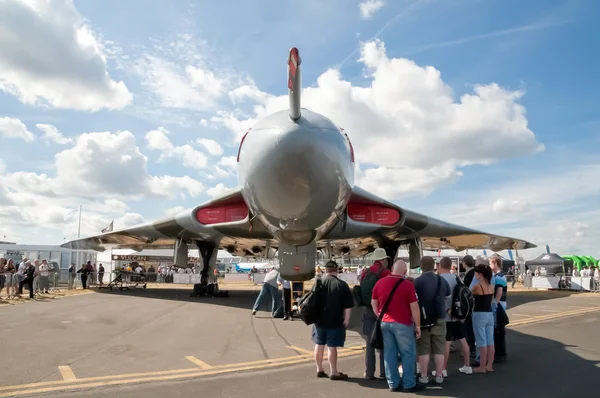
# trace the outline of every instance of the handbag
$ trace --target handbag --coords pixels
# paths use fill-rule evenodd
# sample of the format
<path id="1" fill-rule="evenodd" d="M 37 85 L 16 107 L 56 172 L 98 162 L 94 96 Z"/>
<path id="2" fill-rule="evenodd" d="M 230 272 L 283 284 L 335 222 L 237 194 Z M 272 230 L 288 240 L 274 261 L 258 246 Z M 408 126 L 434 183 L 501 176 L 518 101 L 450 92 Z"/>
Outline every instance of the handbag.
<path id="1" fill-rule="evenodd" d="M 392 299 L 395 292 L 398 287 L 404 280 L 404 277 L 395 284 L 388 297 L 376 321 L 374 326 L 370 338 L 369 343 L 374 349 L 383 350 L 383 337 L 382 333 L 381 326 L 382 319 L 386 312 Z"/>

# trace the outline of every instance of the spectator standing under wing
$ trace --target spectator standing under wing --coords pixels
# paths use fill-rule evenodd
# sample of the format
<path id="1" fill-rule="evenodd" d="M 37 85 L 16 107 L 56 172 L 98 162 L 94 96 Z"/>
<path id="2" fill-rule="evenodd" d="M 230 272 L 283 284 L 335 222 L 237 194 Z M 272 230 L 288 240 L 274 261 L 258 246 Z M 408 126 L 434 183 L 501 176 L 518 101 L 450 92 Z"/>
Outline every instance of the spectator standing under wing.
<path id="1" fill-rule="evenodd" d="M 419 356 L 420 373 L 419 382 L 425 384 L 429 383 L 428 370 L 430 355 L 434 358 L 436 374 L 435 378 L 435 382 L 440 385 L 443 381 L 443 373 L 446 345 L 446 329 L 445 318 L 447 310 L 446 305 L 446 298 L 452 294 L 446 281 L 434 272 L 435 262 L 431 256 L 426 256 L 421 259 L 421 268 L 423 273 L 420 277 L 416 278 L 414 284 L 418 299 L 421 312 L 421 338 L 417 340 L 417 352 Z"/>
<path id="2" fill-rule="evenodd" d="M 337 278 L 338 267 L 336 263 L 330 260 L 326 263 L 325 268 L 326 275 L 322 277 L 321 282 L 320 296 L 318 298 L 318 303 L 321 308 L 319 320 L 313 325 L 312 336 L 312 340 L 315 344 L 314 357 L 317 369 L 317 377 L 323 378 L 328 377 L 332 380 L 346 380 L 349 376 L 338 371 L 337 364 L 337 348 L 344 346 L 346 335 L 346 330 L 349 325 L 352 308 L 354 305 L 354 299 L 347 283 Z M 328 376 L 324 370 L 322 364 L 325 347 L 327 345 L 328 353 L 328 360 L 330 367 L 330 375 Z"/>
<path id="3" fill-rule="evenodd" d="M 447 364 L 450 352 L 450 347 L 453 341 L 457 341 L 460 343 L 464 364 L 459 370 L 461 373 L 472 374 L 472 369 L 470 366 L 470 353 L 468 344 L 466 340 L 466 328 L 464 322 L 451 316 L 448 312 L 445 319 L 446 323 L 446 346 L 443 377 L 447 377 Z M 439 275 L 448 283 L 451 294 L 447 299 L 446 305 L 448 309 L 453 305 L 452 301 L 457 299 L 454 295 L 454 290 L 458 283 L 457 279 L 457 275 L 451 273 L 452 262 L 450 258 L 446 257 L 441 259 L 439 267 Z"/>
<path id="4" fill-rule="evenodd" d="M 23 278 L 19 284 L 18 295 L 20 296 L 22 294 L 23 286 L 27 284 L 29 291 L 29 295 L 30 299 L 34 299 L 34 290 L 33 286 L 35 277 L 37 273 L 34 266 L 28 261 L 25 265 L 25 269 L 23 272 Z"/>
<path id="5" fill-rule="evenodd" d="M 478 373 L 494 372 L 493 365 L 495 352 L 494 341 L 494 323 L 493 308 L 494 286 L 492 282 L 492 272 L 489 266 L 482 264 L 475 266 L 475 279 L 477 282 L 472 289 L 475 301 L 473 316 L 473 325 L 476 338 L 476 344 L 481 356 L 480 365 L 472 371 Z"/>
<path id="6" fill-rule="evenodd" d="M 277 282 L 282 285 L 283 295 L 283 301 L 284 315 L 283 320 L 293 320 L 292 317 L 291 310 L 292 306 L 291 287 L 290 281 L 283 279 L 279 273 L 278 277 Z"/>
<path id="7" fill-rule="evenodd" d="M 390 275 L 389 266 L 390 259 L 387 255 L 384 249 L 378 248 L 366 258 L 374 261 L 372 266 L 364 269 L 359 280 L 363 306 L 362 323 L 362 332 L 363 336 L 367 342 L 365 353 L 365 372 L 364 377 L 369 380 L 375 380 L 376 360 L 376 350 L 368 343 L 374 327 L 377 317 L 371 304 L 371 300 L 374 287 L 379 280 Z M 380 377 L 385 379 L 384 353 L 378 350 L 380 369 Z"/>
<path id="8" fill-rule="evenodd" d="M 467 255 L 462 258 L 463 266 L 466 272 L 463 281 L 466 286 L 470 288 L 474 278 L 474 274 L 475 260 L 471 255 Z M 475 352 L 475 338 L 473 330 L 472 318 L 472 314 L 470 314 L 465 321 L 466 336 L 466 340 L 469 346 L 469 350 L 473 356 Z"/>
<path id="9" fill-rule="evenodd" d="M 41 264 L 39 266 L 39 274 L 40 272 L 39 281 L 39 286 L 40 292 L 47 293 L 49 293 L 50 285 L 49 278 L 50 272 L 50 268 L 47 262 L 47 260 L 43 260 Z"/>
<path id="10" fill-rule="evenodd" d="M 102 286 L 103 286 L 103 279 L 105 271 L 105 270 L 102 264 L 99 264 L 98 273 L 98 277 L 99 285 Z"/>
<path id="11" fill-rule="evenodd" d="M 278 298 L 279 291 L 277 281 L 279 276 L 279 272 L 276 268 L 272 268 L 270 272 L 266 274 L 261 290 L 257 298 L 252 311 L 252 315 L 255 315 L 263 301 L 269 297 L 271 297 L 272 303 L 272 316 L 274 317 L 280 305 Z"/>
<path id="12" fill-rule="evenodd" d="M 494 335 L 495 357 L 495 361 L 503 361 L 507 359 L 505 334 L 505 326 L 497 321 L 497 306 L 500 305 L 506 312 L 507 304 L 507 280 L 505 275 L 502 271 L 501 263 L 501 259 L 497 257 L 493 257 L 490 261 L 491 268 L 493 273 L 494 289 L 494 298 L 493 302 L 494 318 Z"/>
<path id="13" fill-rule="evenodd" d="M 378 281 L 373 291 L 371 304 L 374 312 L 379 316 L 395 285 L 400 283 L 396 289 L 382 318 L 381 330 L 383 339 L 385 370 L 387 382 L 391 391 L 417 392 L 423 390 L 423 386 L 416 382 L 415 374 L 416 352 L 415 336 L 417 340 L 421 336 L 419 307 L 413 281 L 404 280 L 408 267 L 402 259 L 397 259 L 394 263 L 392 274 Z M 401 381 L 398 366 L 398 358 L 399 354 L 402 363 L 403 373 Z"/>

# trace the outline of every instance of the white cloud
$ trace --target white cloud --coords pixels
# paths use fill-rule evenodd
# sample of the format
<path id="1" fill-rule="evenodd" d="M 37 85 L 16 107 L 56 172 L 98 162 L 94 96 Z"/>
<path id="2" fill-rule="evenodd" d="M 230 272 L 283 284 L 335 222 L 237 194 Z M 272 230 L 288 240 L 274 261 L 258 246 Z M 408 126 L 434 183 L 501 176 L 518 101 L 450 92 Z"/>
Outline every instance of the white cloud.
<path id="1" fill-rule="evenodd" d="M 184 199 L 201 195 L 205 190 L 202 183 L 188 176 L 151 176 L 147 170 L 147 160 L 136 145 L 134 136 L 127 130 L 114 133 L 106 132 L 81 134 L 73 147 L 55 155 L 55 175 L 39 174 L 28 172 L 7 173 L 0 170 L 0 223 L 4 234 L 12 240 L 40 243 L 34 239 L 45 239 L 44 243 L 62 243 L 62 236 L 72 239 L 76 237 L 77 225 L 77 212 L 65 224 L 65 215 L 83 203 L 82 220 L 82 235 L 87 236 L 98 233 L 109 224 L 111 220 L 115 220 L 115 230 L 144 222 L 140 214 L 129 212 L 129 205 L 122 200 L 136 200 L 157 198 Z"/>
<path id="2" fill-rule="evenodd" d="M 220 183 L 217 184 L 217 185 L 213 187 L 208 189 L 206 192 L 210 197 L 214 198 L 219 196 L 231 190 L 231 188 L 227 188 L 224 184 Z"/>
<path id="3" fill-rule="evenodd" d="M 221 159 L 218 163 L 219 166 L 222 166 L 229 169 L 237 169 L 237 157 L 235 156 L 226 156 L 222 158 Z"/>
<path id="4" fill-rule="evenodd" d="M 224 80 L 214 75 L 211 71 L 189 65 L 182 66 L 175 62 L 150 55 L 147 55 L 137 61 L 134 69 L 139 75 L 143 87 L 149 90 L 159 101 L 160 106 L 167 108 L 172 108 L 198 110 L 209 110 L 213 108 L 217 100 L 226 92 Z"/>
<path id="5" fill-rule="evenodd" d="M 182 206 L 177 206 L 175 207 L 166 209 L 164 212 L 164 216 L 167 217 L 171 217 L 186 209 Z"/>
<path id="6" fill-rule="evenodd" d="M 166 196 L 171 199 L 180 198 L 184 199 L 185 197 L 183 190 L 187 191 L 190 197 L 196 197 L 204 193 L 204 185 L 199 181 L 187 176 L 182 177 L 166 176 L 159 177 L 152 177 L 150 182 L 151 192 L 158 196 Z"/>
<path id="7" fill-rule="evenodd" d="M 66 145 L 72 143 L 74 139 L 65 137 L 56 127 L 51 125 L 45 124 L 36 124 L 36 127 L 40 130 L 44 132 L 44 134 L 40 139 L 48 141 L 61 145 Z"/>
<path id="8" fill-rule="evenodd" d="M 509 200 L 504 198 L 500 198 L 493 203 L 492 208 L 493 213 L 501 215 L 507 213 L 515 213 L 520 214 L 528 212 L 530 208 L 529 204 L 525 201 L 517 200 Z"/>
<path id="9" fill-rule="evenodd" d="M 383 167 L 366 169 L 363 173 L 359 168 L 356 178 L 357 185 L 371 192 L 375 192 L 386 198 L 399 198 L 413 194 L 426 195 L 430 194 L 435 188 L 443 184 L 454 182 L 462 176 L 462 172 L 442 167 L 433 167 L 429 169 L 404 168 L 398 169 Z"/>
<path id="10" fill-rule="evenodd" d="M 142 55 L 129 59 L 121 56 L 118 61 L 124 69 L 129 71 L 138 77 L 147 97 L 155 101 L 145 105 L 150 106 L 156 105 L 172 110 L 197 111 L 212 111 L 231 87 L 234 76 L 215 65 L 214 57 L 209 54 L 210 50 L 204 41 L 197 38 L 191 34 L 185 34 L 170 38 L 154 38 L 152 47 L 144 47 Z"/>
<path id="11" fill-rule="evenodd" d="M 159 127 L 158 129 L 148 132 L 145 137 L 149 148 L 160 151 L 162 152 L 159 158 L 159 161 L 163 161 L 167 158 L 173 158 L 181 160 L 183 165 L 190 168 L 201 169 L 205 168 L 207 165 L 208 159 L 206 155 L 187 144 L 180 146 L 174 146 L 168 137 L 169 131 L 163 127 Z"/>
<path id="12" fill-rule="evenodd" d="M 186 190 L 191 196 L 199 196 L 204 188 L 200 182 L 190 177 L 152 176 L 147 173 L 147 159 L 140 151 L 131 132 L 127 131 L 120 131 L 115 133 L 107 132 L 86 133 L 79 136 L 74 146 L 55 155 L 56 177 L 51 177 L 45 174 L 18 172 L 0 175 L 0 185 L 3 184 L 13 191 L 18 192 L 20 197 L 26 198 L 28 193 L 60 198 L 96 198 L 100 196 L 112 196 L 111 200 L 107 201 L 104 205 L 123 211 L 125 205 L 115 198 L 130 198 L 137 199 L 152 196 L 173 197 Z"/>
<path id="13" fill-rule="evenodd" d="M 0 84 L 0 90 L 16 96 L 22 103 L 29 105 L 40 105 L 89 111 L 96 111 L 102 108 L 113 109 L 121 109 L 132 102 L 132 96 L 123 82 L 117 82 L 111 79 L 106 68 L 106 60 L 94 35 L 74 6 L 72 1 L 62 0 L 14 0 L 0 2 Z"/>
<path id="14" fill-rule="evenodd" d="M 454 203 L 448 205 L 441 203 L 430 209 L 414 209 L 448 221 L 481 229 L 489 232 L 522 238 L 537 244 L 538 248 L 526 251 L 526 258 L 533 258 L 545 251 L 545 245 L 549 244 L 552 251 L 565 255 L 575 253 L 600 257 L 600 250 L 597 243 L 600 238 L 600 210 L 596 207 L 600 200 L 600 186 L 591 183 L 600 175 L 600 163 L 595 164 L 574 164 L 564 168 L 559 165 L 547 168 L 543 172 L 529 173 L 527 177 L 517 178 L 495 186 L 493 190 L 482 190 L 474 189 L 463 195 L 456 193 Z"/>
<path id="15" fill-rule="evenodd" d="M 129 206 L 123 202 L 115 199 L 111 199 L 109 198 L 104 200 L 104 206 L 106 206 L 107 211 L 117 213 L 122 213 L 126 212 L 129 208 Z"/>
<path id="16" fill-rule="evenodd" d="M 3 133 L 6 137 L 13 138 L 18 138 L 22 139 L 27 142 L 31 142 L 34 140 L 34 136 L 20 120 L 16 118 L 0 117 L 0 133 Z M 0 85 L 1 83 L 1 75 L 0 77 Z"/>
<path id="17" fill-rule="evenodd" d="M 218 156 L 223 154 L 223 150 L 220 144 L 214 140 L 202 138 L 200 138 L 196 140 L 197 144 L 201 145 L 207 150 L 210 155 L 214 156 Z"/>
<path id="18" fill-rule="evenodd" d="M 385 0 L 363 0 L 359 5 L 360 12 L 363 19 L 369 19 L 378 11 L 385 6 Z"/>
<path id="19" fill-rule="evenodd" d="M 517 102 L 524 94 L 519 91 L 507 91 L 496 84 L 476 85 L 473 93 L 463 95 L 456 102 L 451 88 L 442 81 L 440 72 L 431 66 L 422 67 L 407 59 L 387 57 L 382 41 L 376 40 L 362 44 L 360 62 L 364 64 L 368 85 L 356 86 L 342 78 L 338 70 L 329 69 L 317 79 L 317 85 L 303 89 L 303 105 L 330 118 L 345 129 L 352 141 L 358 162 L 369 167 L 364 170 L 364 175 L 375 178 L 381 182 L 387 181 L 397 187 L 389 187 L 385 184 L 361 181 L 391 201 L 410 194 L 426 194 L 439 185 L 456 181 L 461 175 L 460 168 L 470 165 L 487 165 L 509 158 L 533 154 L 545 149 L 538 143 L 533 132 L 528 128 L 524 107 Z M 260 119 L 274 112 L 288 108 L 287 96 L 273 96 L 260 91 L 252 84 L 242 90 L 234 91 L 231 95 L 236 102 L 245 99 L 256 103 L 253 117 L 248 117 L 238 110 L 221 112 L 211 120 L 220 123 L 233 131 L 239 141 L 245 132 Z"/>

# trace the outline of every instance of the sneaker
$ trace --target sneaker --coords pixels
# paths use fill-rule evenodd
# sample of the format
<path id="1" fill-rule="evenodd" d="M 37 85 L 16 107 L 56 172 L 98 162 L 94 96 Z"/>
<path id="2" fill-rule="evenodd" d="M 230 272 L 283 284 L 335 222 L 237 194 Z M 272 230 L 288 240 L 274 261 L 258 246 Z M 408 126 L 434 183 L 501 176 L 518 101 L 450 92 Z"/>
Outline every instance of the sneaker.
<path id="1" fill-rule="evenodd" d="M 418 383 L 424 384 L 428 384 L 429 382 L 429 381 L 428 377 L 424 377 L 420 376 L 418 379 Z"/>
<path id="2" fill-rule="evenodd" d="M 448 377 L 447 370 L 444 369 L 442 372 L 442 376 L 445 378 Z M 434 369 L 432 372 L 432 376 L 436 377 L 436 372 Z"/>
<path id="3" fill-rule="evenodd" d="M 459 372 L 466 374 L 470 374 L 469 375 L 473 373 L 472 370 L 473 369 L 469 366 L 464 366 L 460 368 L 459 367 Z"/>
<path id="4" fill-rule="evenodd" d="M 435 380 L 436 384 L 442 384 L 444 380 L 444 377 L 440 376 L 436 377 L 435 376 Z"/>

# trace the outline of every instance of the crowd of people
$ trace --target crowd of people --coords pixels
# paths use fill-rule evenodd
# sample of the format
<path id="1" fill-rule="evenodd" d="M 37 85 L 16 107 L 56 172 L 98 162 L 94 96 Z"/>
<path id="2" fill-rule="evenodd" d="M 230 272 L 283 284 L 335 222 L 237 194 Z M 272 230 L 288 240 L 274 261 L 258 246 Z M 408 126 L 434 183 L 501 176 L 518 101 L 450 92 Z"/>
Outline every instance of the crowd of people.
<path id="1" fill-rule="evenodd" d="M 318 301 L 321 312 L 312 329 L 312 339 L 315 344 L 314 356 L 317 369 L 317 377 L 344 380 L 349 377 L 337 368 L 337 349 L 344 346 L 352 308 L 357 304 L 362 306 L 362 333 L 367 342 L 364 378 L 376 381 L 376 364 L 379 363 L 379 377 L 386 380 L 391 391 L 415 392 L 423 390 L 433 377 L 433 383 L 440 384 L 449 376 L 448 361 L 453 343 L 458 343 L 463 365 L 457 371 L 463 374 L 482 374 L 494 372 L 494 362 L 506 360 L 506 349 L 504 327 L 507 323 L 506 308 L 507 280 L 501 269 L 501 260 L 497 258 L 476 260 L 467 254 L 462 261 L 467 274 L 461 279 L 457 274 L 449 257 L 443 257 L 438 265 L 431 256 L 422 257 L 420 265 L 422 273 L 418 278 L 408 277 L 408 265 L 401 259 L 392 260 L 382 250 L 375 253 L 373 265 L 361 273 L 358 293 L 351 290 L 347 283 L 338 278 L 338 265 L 333 261 L 329 261 L 321 278 Z M 370 340 L 375 328 L 380 328 L 384 348 L 378 351 L 371 346 Z M 461 301 L 456 292 L 471 300 L 473 307 L 464 313 L 455 308 Z M 322 364 L 325 347 L 328 351 L 329 375 Z"/>

